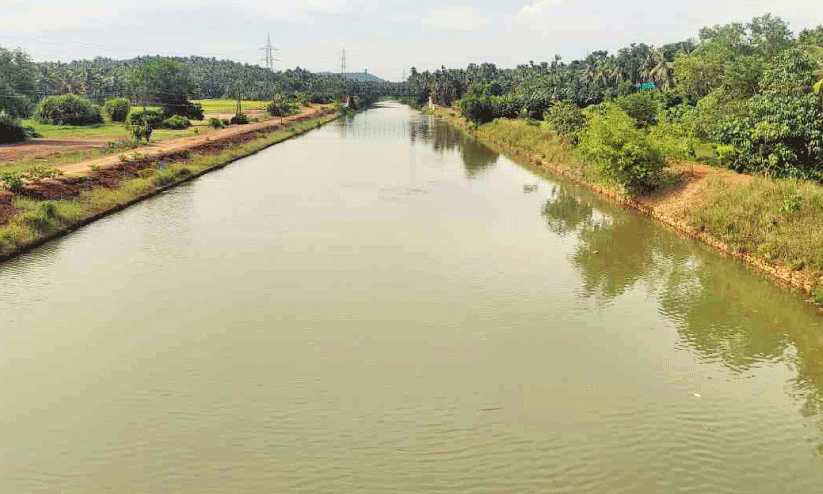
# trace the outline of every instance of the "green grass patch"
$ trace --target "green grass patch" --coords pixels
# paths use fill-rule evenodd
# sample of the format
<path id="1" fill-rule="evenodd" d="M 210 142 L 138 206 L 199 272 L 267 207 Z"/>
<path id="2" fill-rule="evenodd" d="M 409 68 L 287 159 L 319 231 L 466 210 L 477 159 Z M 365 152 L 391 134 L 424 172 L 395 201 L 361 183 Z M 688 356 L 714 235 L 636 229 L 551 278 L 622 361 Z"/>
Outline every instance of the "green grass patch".
<path id="1" fill-rule="evenodd" d="M 726 242 L 729 246 L 782 264 L 794 270 L 823 270 L 823 187 L 812 182 L 793 179 L 769 180 L 755 176 L 748 184 L 730 185 L 719 179 L 710 179 L 706 181 L 703 192 L 710 198 L 702 207 L 689 211 L 689 218 L 693 225 Z"/>
<path id="2" fill-rule="evenodd" d="M 207 99 L 195 101 L 202 106 L 204 113 L 234 113 L 236 110 L 237 100 L 227 99 Z M 251 110 L 264 110 L 269 102 L 260 100 L 243 100 L 241 102 L 243 111 L 245 112 Z"/>

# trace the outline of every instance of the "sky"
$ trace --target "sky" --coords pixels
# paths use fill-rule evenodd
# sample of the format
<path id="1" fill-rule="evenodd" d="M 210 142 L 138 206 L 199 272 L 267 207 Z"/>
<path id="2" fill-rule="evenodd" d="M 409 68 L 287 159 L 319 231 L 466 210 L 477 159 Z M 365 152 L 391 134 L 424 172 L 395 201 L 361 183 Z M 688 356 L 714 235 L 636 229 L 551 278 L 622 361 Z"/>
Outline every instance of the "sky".
<path id="1" fill-rule="evenodd" d="M 367 71 L 388 80 L 398 80 L 414 66 L 420 71 L 464 67 L 470 63 L 492 62 L 503 69 L 525 63 L 549 61 L 558 53 L 566 61 L 585 57 L 588 52 L 604 49 L 613 52 L 632 43 L 663 44 L 696 37 L 702 26 L 746 21 L 769 12 L 786 20 L 795 33 L 823 23 L 823 10 L 817 0 L 691 0 L 687 2 L 638 2 L 595 0 L 519 0 L 452 3 L 447 0 L 354 1 L 348 0 L 217 0 L 208 2 L 189 0 L 59 0 L 0 0 L 0 47 L 24 49 L 35 61 L 68 61 L 99 56 L 120 59 L 144 55 L 186 56 L 197 55 L 263 65 L 263 47 L 269 34 L 277 55 L 276 69 L 301 67 L 314 71 L 341 71 L 341 52 L 345 47 L 348 72 Z"/>

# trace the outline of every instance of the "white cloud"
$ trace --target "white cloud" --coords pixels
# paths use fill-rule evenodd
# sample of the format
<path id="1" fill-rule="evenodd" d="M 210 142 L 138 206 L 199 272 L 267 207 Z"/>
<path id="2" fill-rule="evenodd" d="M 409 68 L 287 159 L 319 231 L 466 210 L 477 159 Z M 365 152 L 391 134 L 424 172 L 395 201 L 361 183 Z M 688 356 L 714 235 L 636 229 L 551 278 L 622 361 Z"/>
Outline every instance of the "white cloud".
<path id="1" fill-rule="evenodd" d="M 490 24 L 490 20 L 486 17 L 477 9 L 467 6 L 448 6 L 434 8 L 430 10 L 429 16 L 423 19 L 423 24 L 427 26 L 443 30 L 448 30 L 469 31 L 481 28 Z"/>
<path id="2" fill-rule="evenodd" d="M 550 10 L 551 6 L 558 5 L 564 1 L 562 0 L 536 0 L 532 3 L 524 6 L 517 15 L 518 18 L 523 19 L 527 19 L 540 17 Z"/>

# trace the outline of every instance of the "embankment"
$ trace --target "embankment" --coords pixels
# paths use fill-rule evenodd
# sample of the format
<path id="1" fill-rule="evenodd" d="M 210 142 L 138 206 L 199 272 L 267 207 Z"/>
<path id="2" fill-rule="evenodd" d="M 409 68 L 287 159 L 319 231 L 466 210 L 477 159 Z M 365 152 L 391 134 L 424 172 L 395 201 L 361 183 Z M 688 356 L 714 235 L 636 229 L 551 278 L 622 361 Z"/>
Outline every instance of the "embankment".
<path id="1" fill-rule="evenodd" d="M 720 229 L 715 225 L 707 225 L 699 219 L 705 212 L 707 205 L 732 188 L 743 194 L 751 188 L 776 188 L 764 180 L 697 163 L 673 163 L 669 171 L 671 181 L 651 194 L 633 197 L 619 187 L 605 182 L 592 167 L 576 159 L 567 144 L 543 127 L 536 127 L 524 121 L 501 121 L 477 127 L 461 117 L 455 109 L 433 108 L 425 112 L 441 117 L 500 152 L 569 179 L 624 207 L 631 208 L 660 222 L 681 234 L 697 240 L 760 271 L 781 285 L 797 289 L 817 300 L 820 305 L 823 291 L 823 271 L 801 262 L 795 264 L 788 258 L 769 259 L 755 251 L 756 241 L 746 245 L 732 245 L 710 228 Z M 821 187 L 807 183 L 800 186 L 815 188 L 815 202 L 823 195 Z M 777 209 L 773 203 L 755 205 L 755 209 Z M 772 244 L 792 244 L 793 239 L 784 238 Z M 806 244 L 815 244 L 816 237 L 805 237 Z M 793 218 L 780 217 L 780 221 L 789 221 Z"/>
<path id="2" fill-rule="evenodd" d="M 115 212 L 280 142 L 305 133 L 323 124 L 339 118 L 339 111 L 329 106 L 314 109 L 288 119 L 278 119 L 238 127 L 211 137 L 196 139 L 187 138 L 169 142 L 140 153 L 123 154 L 68 165 L 61 170 L 65 173 L 56 178 L 21 184 L 12 192 L 0 190 L 0 261 L 4 261 Z"/>

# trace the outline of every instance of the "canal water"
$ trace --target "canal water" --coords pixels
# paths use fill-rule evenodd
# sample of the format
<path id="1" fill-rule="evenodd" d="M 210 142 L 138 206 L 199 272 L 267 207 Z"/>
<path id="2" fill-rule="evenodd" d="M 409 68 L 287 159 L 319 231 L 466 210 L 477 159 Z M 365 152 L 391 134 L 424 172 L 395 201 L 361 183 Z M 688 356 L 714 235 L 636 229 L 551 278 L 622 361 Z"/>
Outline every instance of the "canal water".
<path id="1" fill-rule="evenodd" d="M 333 123 L 130 208 L 0 266 L 0 493 L 318 493 L 386 492 L 499 493 L 817 493 L 823 482 L 823 321 L 797 294 L 787 292 L 735 262 L 564 182 L 518 165 L 434 119 L 391 102 Z"/>

